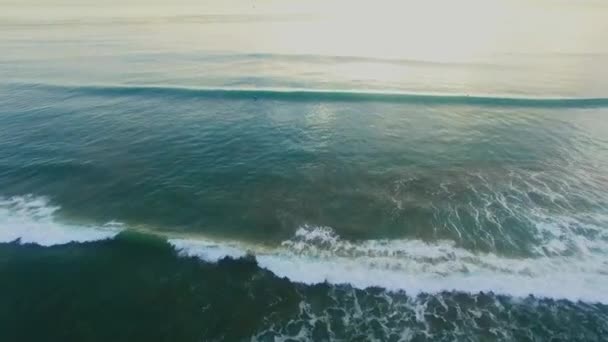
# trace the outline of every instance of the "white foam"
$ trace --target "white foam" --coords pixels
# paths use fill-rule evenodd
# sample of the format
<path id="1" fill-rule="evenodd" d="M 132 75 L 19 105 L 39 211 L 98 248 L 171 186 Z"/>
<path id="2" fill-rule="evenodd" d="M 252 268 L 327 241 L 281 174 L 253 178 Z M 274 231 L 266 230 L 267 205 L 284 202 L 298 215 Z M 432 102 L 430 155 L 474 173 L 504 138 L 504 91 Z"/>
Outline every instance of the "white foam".
<path id="1" fill-rule="evenodd" d="M 216 261 L 226 256 L 239 257 L 245 255 L 245 250 L 255 254 L 259 265 L 281 277 L 286 277 L 293 281 L 309 284 L 323 283 L 348 284 L 358 288 L 379 287 L 394 291 L 403 290 L 412 295 L 423 293 L 436 293 L 444 291 L 459 291 L 477 293 L 482 291 L 519 297 L 529 296 L 608 303 L 608 292 L 604 289 L 608 281 L 608 258 L 604 253 L 573 256 L 547 256 L 536 258 L 508 258 L 492 254 L 478 254 L 455 246 L 453 242 L 445 241 L 430 244 L 417 240 L 370 240 L 354 243 L 343 240 L 327 227 L 312 227 L 306 226 L 299 229 L 292 239 L 285 241 L 277 249 L 263 249 L 235 244 L 223 244 L 207 241 L 169 240 L 186 255 L 198 256 L 207 261 Z"/>
<path id="2" fill-rule="evenodd" d="M 31 243 L 43 246 L 48 246 L 73 242 L 85 242 L 112 238 L 121 230 L 120 225 L 112 222 L 100 227 L 72 225 L 56 222 L 54 215 L 59 207 L 51 206 L 45 197 L 19 196 L 7 198 L 0 197 L 0 242 L 6 243 L 18 240 L 21 244 Z"/>
<path id="3" fill-rule="evenodd" d="M 244 257 L 247 253 L 242 247 L 237 244 L 228 242 L 223 243 L 200 239 L 196 240 L 179 238 L 180 239 L 168 239 L 168 242 L 172 245 L 184 256 L 195 256 L 203 260 L 210 262 L 215 262 L 225 257 L 238 258 Z"/>
<path id="4" fill-rule="evenodd" d="M 510 258 L 491 253 L 481 254 L 458 247 L 453 241 L 437 241 L 431 244 L 418 240 L 399 239 L 393 240 L 371 240 L 352 242 L 344 240 L 328 227 L 304 226 L 297 230 L 292 238 L 273 248 L 228 241 L 217 241 L 201 237 L 193 238 L 171 237 L 167 240 L 183 255 L 198 257 L 211 263 L 226 257 L 239 258 L 249 253 L 254 254 L 260 266 L 282 277 L 286 277 L 293 281 L 311 284 L 326 282 L 337 284 L 346 283 L 358 288 L 375 286 L 393 290 L 403 290 L 412 295 L 423 292 L 434 293 L 453 290 L 476 293 L 482 291 L 520 297 L 531 296 L 608 303 L 608 243 L 605 234 L 591 241 L 578 235 L 565 235 L 566 230 L 560 229 L 559 240 L 577 244 L 576 253 L 559 254 L 559 241 L 550 242 L 557 246 L 540 257 Z M 56 222 L 54 215 L 58 209 L 42 197 L 24 196 L 0 199 L 0 243 L 18 240 L 22 243 L 33 243 L 44 246 L 113 238 L 122 228 L 120 224 L 112 223 L 101 226 L 72 225 Z M 538 228 L 554 231 L 555 227 L 543 226 Z M 600 230 L 599 226 L 590 226 L 589 229 Z"/>

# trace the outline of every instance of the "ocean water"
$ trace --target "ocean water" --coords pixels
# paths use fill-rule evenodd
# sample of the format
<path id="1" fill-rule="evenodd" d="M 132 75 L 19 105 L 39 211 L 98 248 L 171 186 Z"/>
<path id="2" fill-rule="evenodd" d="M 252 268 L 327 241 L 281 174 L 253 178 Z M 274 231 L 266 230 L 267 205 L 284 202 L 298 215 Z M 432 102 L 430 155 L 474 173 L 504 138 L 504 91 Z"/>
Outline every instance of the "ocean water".
<path id="1" fill-rule="evenodd" d="M 608 45 L 608 7 L 599 2 L 514 4 L 500 1 L 446 3 L 384 0 L 381 5 L 255 1 L 148 3 L 137 1 L 98 3 L 90 1 L 0 2 L 0 341 L 599 341 L 608 339 Z"/>

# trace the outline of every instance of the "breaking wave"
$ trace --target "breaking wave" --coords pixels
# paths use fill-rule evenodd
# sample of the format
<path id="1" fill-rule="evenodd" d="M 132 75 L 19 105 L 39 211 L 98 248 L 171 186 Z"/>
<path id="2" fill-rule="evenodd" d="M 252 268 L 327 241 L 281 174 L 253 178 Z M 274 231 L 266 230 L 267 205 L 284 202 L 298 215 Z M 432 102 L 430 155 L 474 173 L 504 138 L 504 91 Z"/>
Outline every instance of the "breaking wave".
<path id="1" fill-rule="evenodd" d="M 608 303 L 608 293 L 604 290 L 608 279 L 608 247 L 605 239 L 599 239 L 585 249 L 586 254 L 574 255 L 550 255 L 527 258 L 511 258 L 489 253 L 476 253 L 457 246 L 451 241 L 436 241 L 432 243 L 409 239 L 386 239 L 355 241 L 344 240 L 329 227 L 301 226 L 292 237 L 277 246 L 270 247 L 234 241 L 222 241 L 201 237 L 179 237 L 168 235 L 168 241 L 181 255 L 197 257 L 208 262 L 215 262 L 227 257 L 240 258 L 249 254 L 255 256 L 259 266 L 291 281 L 308 284 L 328 283 L 333 284 L 348 284 L 357 288 L 381 287 L 391 291 L 404 291 L 409 294 L 434 293 L 453 291 L 474 293 L 489 292 L 517 297 L 535 296 L 539 297 Z M 54 216 L 59 207 L 52 206 L 46 198 L 31 196 L 22 196 L 0 199 L 0 242 L 34 243 L 45 246 L 75 242 L 83 242 L 112 238 L 126 227 L 114 222 L 99 226 L 66 224 L 58 222 Z"/>

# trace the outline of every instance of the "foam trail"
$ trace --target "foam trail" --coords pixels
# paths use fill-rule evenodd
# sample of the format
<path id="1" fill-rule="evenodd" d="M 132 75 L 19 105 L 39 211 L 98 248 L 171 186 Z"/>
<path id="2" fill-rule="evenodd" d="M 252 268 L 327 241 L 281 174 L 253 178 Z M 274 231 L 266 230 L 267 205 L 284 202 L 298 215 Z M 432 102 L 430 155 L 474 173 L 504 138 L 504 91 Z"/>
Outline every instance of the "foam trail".
<path id="1" fill-rule="evenodd" d="M 570 98 L 548 97 L 526 97 L 454 94 L 417 93 L 382 91 L 374 91 L 303 89 L 285 89 L 235 88 L 207 88 L 164 86 L 127 85 L 77 85 L 73 86 L 48 84 L 13 84 L 13 86 L 29 89 L 35 88 L 45 90 L 54 91 L 58 90 L 74 94 L 100 96 L 143 96 L 150 97 L 159 96 L 189 98 L 233 99 L 262 99 L 301 102 L 321 101 L 364 102 L 372 101 L 376 102 L 456 105 L 461 104 L 506 107 L 572 108 L 585 108 L 608 107 L 608 98 Z"/>
<path id="2" fill-rule="evenodd" d="M 54 220 L 54 214 L 60 207 L 51 206 L 45 197 L 19 196 L 18 197 L 4 198 L 0 197 L 0 243 L 6 243 L 16 241 L 23 243 L 32 243 L 44 246 L 49 246 L 74 242 L 85 242 L 112 238 L 121 231 L 120 224 L 110 223 L 100 227 L 76 226 L 59 223 Z"/>

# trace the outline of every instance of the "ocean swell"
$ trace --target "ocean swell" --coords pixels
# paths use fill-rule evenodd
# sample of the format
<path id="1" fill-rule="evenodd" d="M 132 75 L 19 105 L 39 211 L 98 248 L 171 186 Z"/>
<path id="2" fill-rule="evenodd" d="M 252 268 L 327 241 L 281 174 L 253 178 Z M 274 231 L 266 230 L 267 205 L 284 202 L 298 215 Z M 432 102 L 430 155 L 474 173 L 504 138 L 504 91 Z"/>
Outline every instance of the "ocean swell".
<path id="1" fill-rule="evenodd" d="M 346 90 L 250 88 L 207 88 L 153 85 L 68 85 L 46 84 L 12 84 L 18 88 L 68 92 L 72 95 L 107 96 L 142 96 L 147 97 L 162 96 L 184 98 L 201 98 L 235 100 L 270 100 L 300 102 L 379 102 L 413 104 L 460 105 L 472 105 L 502 107 L 568 108 L 587 108 L 608 107 L 608 98 L 595 97 L 591 98 L 539 97 L 502 96 L 465 94 L 417 93 L 382 91 L 368 91 Z"/>

